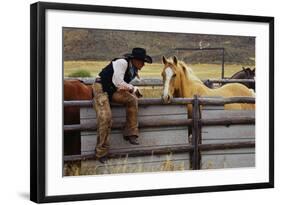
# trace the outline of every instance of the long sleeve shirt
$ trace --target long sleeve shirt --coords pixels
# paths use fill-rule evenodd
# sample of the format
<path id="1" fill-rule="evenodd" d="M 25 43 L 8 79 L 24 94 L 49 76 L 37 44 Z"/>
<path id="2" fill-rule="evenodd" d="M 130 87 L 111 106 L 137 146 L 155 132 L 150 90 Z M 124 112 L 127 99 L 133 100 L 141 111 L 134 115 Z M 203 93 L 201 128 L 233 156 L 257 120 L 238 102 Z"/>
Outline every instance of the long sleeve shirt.
<path id="1" fill-rule="evenodd" d="M 112 80 L 113 84 L 118 88 L 116 89 L 127 90 L 133 90 L 134 88 L 134 86 L 125 82 L 124 80 L 124 76 L 126 71 L 128 67 L 128 62 L 124 59 L 118 59 L 112 62 L 114 72 L 112 78 Z"/>

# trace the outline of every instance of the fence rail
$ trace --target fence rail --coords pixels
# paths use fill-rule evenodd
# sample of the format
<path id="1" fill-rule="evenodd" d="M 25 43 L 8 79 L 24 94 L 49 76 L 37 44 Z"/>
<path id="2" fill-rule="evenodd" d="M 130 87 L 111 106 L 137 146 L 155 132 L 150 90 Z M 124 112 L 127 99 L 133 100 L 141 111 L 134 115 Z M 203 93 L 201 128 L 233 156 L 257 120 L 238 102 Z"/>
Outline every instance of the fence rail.
<path id="1" fill-rule="evenodd" d="M 200 97 L 198 98 L 200 105 L 221 105 L 233 103 L 255 103 L 255 98 L 253 97 L 238 97 L 222 98 Z M 175 98 L 170 101 L 172 102 L 168 104 L 163 102 L 164 101 L 160 98 L 143 98 L 138 100 L 138 104 L 141 105 L 178 105 L 183 104 L 181 105 L 188 104 L 192 104 L 194 99 L 192 98 Z M 72 106 L 85 107 L 89 107 L 93 106 L 94 101 L 90 100 L 78 100 L 74 101 L 64 101 L 64 105 L 65 107 Z M 122 105 L 112 103 L 112 106 L 120 106 Z"/>
<path id="2" fill-rule="evenodd" d="M 202 125 L 202 126 L 223 125 L 229 126 L 230 125 L 254 124 L 255 124 L 255 118 L 249 117 L 238 117 L 236 118 L 232 118 L 212 119 L 199 119 L 197 123 Z M 163 127 L 170 126 L 189 126 L 193 125 L 193 120 L 191 119 L 179 120 L 169 120 L 163 119 L 156 122 L 150 123 L 152 122 L 148 120 L 139 122 L 139 128 Z M 97 129 L 97 125 L 96 123 L 92 123 L 90 124 L 86 124 L 82 125 L 78 124 L 74 125 L 64 125 L 64 131 L 93 131 Z M 112 129 L 122 129 L 123 127 L 123 123 L 117 122 L 112 125 Z"/>
<path id="3" fill-rule="evenodd" d="M 122 151 L 110 151 L 108 156 L 111 158 L 117 158 L 129 156 L 134 157 L 144 156 L 151 155 L 169 154 L 172 153 L 191 153 L 195 150 L 193 145 L 171 145 L 173 146 L 157 147 L 158 146 L 149 147 L 146 149 L 139 150 L 130 148 L 131 149 L 122 149 Z M 255 142 L 253 141 L 246 141 L 244 142 L 223 143 L 203 144 L 198 144 L 198 148 L 197 151 L 199 152 L 203 151 L 224 150 L 228 149 L 247 148 L 254 148 L 255 146 Z M 64 161 L 67 162 L 71 161 L 88 160 L 92 159 L 96 156 L 94 151 L 87 154 L 81 155 L 74 155 L 64 156 Z M 198 157 L 197 155 L 197 160 L 199 160 Z M 197 169 L 199 168 L 198 166 Z"/>
<path id="4" fill-rule="evenodd" d="M 170 126 L 187 126 L 192 125 L 192 119 L 184 119 L 178 120 L 180 119 L 174 120 L 161 119 L 156 122 L 153 122 L 153 123 L 149 120 L 147 120 L 139 121 L 139 128 L 163 127 Z M 64 130 L 67 131 L 81 130 L 82 131 L 92 131 L 97 129 L 97 124 L 95 123 L 90 123 L 92 124 L 78 125 L 64 125 Z M 122 129 L 123 127 L 123 123 L 117 122 L 116 122 L 112 125 L 112 129 Z"/>

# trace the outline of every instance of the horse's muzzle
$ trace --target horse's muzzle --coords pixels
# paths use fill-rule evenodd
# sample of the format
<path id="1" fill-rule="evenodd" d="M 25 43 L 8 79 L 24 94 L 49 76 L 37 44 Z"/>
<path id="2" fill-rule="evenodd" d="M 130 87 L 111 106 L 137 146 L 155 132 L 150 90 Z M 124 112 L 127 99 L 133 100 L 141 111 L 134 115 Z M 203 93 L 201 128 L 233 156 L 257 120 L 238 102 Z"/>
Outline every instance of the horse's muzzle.
<path id="1" fill-rule="evenodd" d="M 172 97 L 169 95 L 164 95 L 166 96 L 163 95 L 161 96 L 164 103 L 171 103 Z"/>

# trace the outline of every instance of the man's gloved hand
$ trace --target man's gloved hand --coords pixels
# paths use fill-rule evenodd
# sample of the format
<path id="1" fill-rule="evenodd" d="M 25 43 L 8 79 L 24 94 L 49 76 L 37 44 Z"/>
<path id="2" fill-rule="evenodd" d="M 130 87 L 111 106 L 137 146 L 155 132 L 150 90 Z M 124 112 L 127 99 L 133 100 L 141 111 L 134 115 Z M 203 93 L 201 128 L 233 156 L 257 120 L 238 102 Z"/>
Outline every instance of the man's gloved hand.
<path id="1" fill-rule="evenodd" d="M 143 96 L 140 91 L 138 87 L 134 86 L 134 88 L 133 93 L 139 98 L 143 97 Z"/>

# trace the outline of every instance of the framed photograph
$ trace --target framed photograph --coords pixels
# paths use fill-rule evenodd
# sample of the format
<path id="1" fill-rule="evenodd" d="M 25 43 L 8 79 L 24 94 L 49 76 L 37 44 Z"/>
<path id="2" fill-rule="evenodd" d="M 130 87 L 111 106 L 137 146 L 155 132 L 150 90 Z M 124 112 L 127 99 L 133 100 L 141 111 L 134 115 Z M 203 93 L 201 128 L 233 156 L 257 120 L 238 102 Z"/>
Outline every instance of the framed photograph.
<path id="1" fill-rule="evenodd" d="M 274 188 L 274 17 L 223 14 L 104 6 L 38 2 L 30 6 L 31 34 L 30 38 L 31 52 L 31 136 L 30 199 L 36 203 L 162 195 L 252 189 Z"/>

